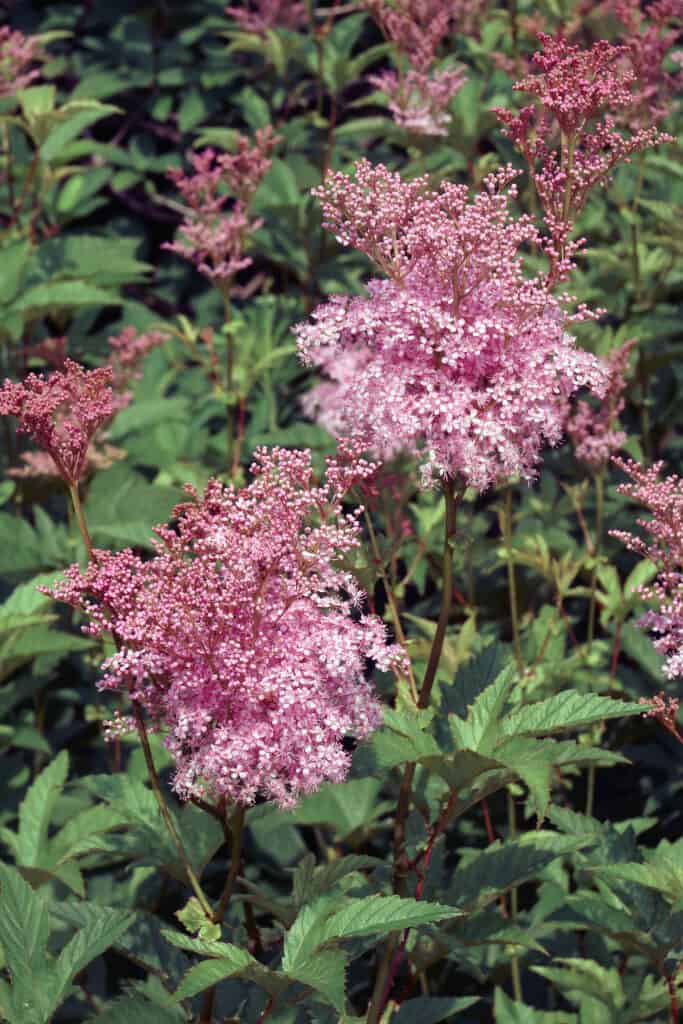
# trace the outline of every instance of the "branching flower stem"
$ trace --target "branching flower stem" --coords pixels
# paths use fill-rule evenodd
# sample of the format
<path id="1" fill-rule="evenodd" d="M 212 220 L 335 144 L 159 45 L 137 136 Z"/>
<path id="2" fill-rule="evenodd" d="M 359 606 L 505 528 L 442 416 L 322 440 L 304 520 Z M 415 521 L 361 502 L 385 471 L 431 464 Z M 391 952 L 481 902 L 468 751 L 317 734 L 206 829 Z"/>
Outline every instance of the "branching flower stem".
<path id="1" fill-rule="evenodd" d="M 131 703 L 138 733 L 148 771 L 150 783 L 162 818 L 186 871 L 188 881 L 207 919 L 213 921 L 213 912 L 199 882 L 163 794 L 154 762 L 144 718 L 138 702 L 131 697 Z M 94 558 L 94 551 L 84 512 L 79 498 L 77 485 L 68 485 L 77 523 L 90 561 Z"/>

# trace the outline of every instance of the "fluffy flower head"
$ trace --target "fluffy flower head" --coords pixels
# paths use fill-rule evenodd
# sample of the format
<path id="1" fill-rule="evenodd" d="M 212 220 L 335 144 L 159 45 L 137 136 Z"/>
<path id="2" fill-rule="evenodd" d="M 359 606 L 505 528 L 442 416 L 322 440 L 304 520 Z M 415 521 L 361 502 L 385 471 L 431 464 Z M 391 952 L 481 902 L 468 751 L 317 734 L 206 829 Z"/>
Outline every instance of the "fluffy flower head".
<path id="1" fill-rule="evenodd" d="M 341 498 L 348 488 L 375 468 L 361 461 L 329 461 L 324 483 L 314 482 L 310 453 L 276 449 L 257 453 L 253 482 L 240 490 L 211 481 L 202 497 L 193 492 L 191 501 L 175 509 L 176 526 L 159 528 L 155 556 L 146 562 L 128 550 L 117 554 L 98 552 L 84 575 L 74 565 L 54 596 L 85 610 L 91 622 L 87 630 L 96 636 L 111 630 L 117 639 L 118 651 L 107 663 L 101 686 L 128 691 L 167 732 L 167 744 L 176 759 L 175 788 L 182 797 L 205 792 L 249 803 L 259 794 L 288 806 L 326 780 L 343 780 L 350 760 L 341 743 L 346 734 L 362 738 L 381 722 L 380 708 L 363 670 L 369 657 L 384 669 L 401 662 L 402 652 L 387 646 L 383 622 L 358 611 L 362 596 L 352 576 L 335 563 L 358 544 L 358 519 L 341 511 Z"/>
<path id="2" fill-rule="evenodd" d="M 576 457 L 595 471 L 601 470 L 626 442 L 626 434 L 618 427 L 618 417 L 624 406 L 624 394 L 629 357 L 637 339 L 630 339 L 610 353 L 607 362 L 608 381 L 605 395 L 597 409 L 585 401 L 579 401 L 574 412 L 567 421 L 566 431 L 574 447 Z"/>
<path id="3" fill-rule="evenodd" d="M 542 443 L 559 443 L 563 423 L 558 401 L 585 385 L 601 390 L 605 371 L 595 358 L 577 349 L 566 330 L 567 316 L 540 279 L 523 276 L 520 247 L 538 236 L 529 218 L 511 219 L 508 207 L 514 173 L 507 168 L 487 178 L 483 192 L 471 198 L 466 187 L 447 183 L 430 191 L 426 177 L 407 182 L 385 168 L 360 161 L 353 181 L 343 174 L 331 175 L 320 190 L 326 226 L 345 244 L 363 251 L 388 278 L 369 280 L 367 297 L 334 296 L 314 312 L 312 321 L 295 327 L 303 361 L 322 369 L 338 386 L 334 402 L 335 416 L 345 434 L 361 436 L 367 446 L 384 457 L 399 448 L 420 453 L 427 473 L 461 477 L 472 486 L 484 488 L 514 473 L 532 476 Z"/>
<path id="4" fill-rule="evenodd" d="M 31 372 L 21 383 L 6 380 L 0 390 L 0 414 L 15 416 L 19 421 L 19 430 L 30 435 L 39 447 L 51 457 L 61 477 L 70 485 L 75 485 L 86 471 L 89 445 L 100 427 L 111 419 L 115 408 L 111 386 L 112 372 L 108 366 L 89 370 L 66 358 L 63 371 L 54 371 L 45 378 Z"/>

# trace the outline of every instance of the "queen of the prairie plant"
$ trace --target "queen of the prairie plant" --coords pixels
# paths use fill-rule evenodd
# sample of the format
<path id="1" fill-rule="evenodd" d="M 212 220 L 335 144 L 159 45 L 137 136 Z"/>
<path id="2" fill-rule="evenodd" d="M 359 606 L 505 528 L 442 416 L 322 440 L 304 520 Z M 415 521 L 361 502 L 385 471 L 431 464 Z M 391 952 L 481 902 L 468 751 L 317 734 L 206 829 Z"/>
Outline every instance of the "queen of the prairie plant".
<path id="1" fill-rule="evenodd" d="M 655 649 L 666 658 L 664 672 L 670 678 L 683 677 L 683 479 L 672 474 L 661 479 L 662 461 L 646 468 L 633 461 L 614 458 L 613 462 L 631 479 L 619 487 L 620 491 L 647 509 L 652 514 L 649 520 L 638 519 L 636 523 L 650 535 L 648 539 L 622 531 L 611 531 L 612 535 L 623 541 L 629 549 L 650 560 L 657 566 L 658 572 L 653 584 L 641 588 L 641 596 L 657 603 L 658 608 L 647 612 L 640 620 L 639 626 L 656 634 Z"/>
<path id="2" fill-rule="evenodd" d="M 384 669 L 402 664 L 403 651 L 387 645 L 382 621 L 360 613 L 362 595 L 352 575 L 334 563 L 359 544 L 357 516 L 343 513 L 340 502 L 348 488 L 375 468 L 362 460 L 328 462 L 325 482 L 315 484 L 309 452 L 276 449 L 257 452 L 252 483 L 240 490 L 211 481 L 204 494 L 175 509 L 176 526 L 157 528 L 156 554 L 146 561 L 129 551 L 114 554 L 98 550 L 84 574 L 74 565 L 54 591 L 54 596 L 84 610 L 90 621 L 86 631 L 97 636 L 112 632 L 118 651 L 105 663 L 102 687 L 127 691 L 167 733 L 166 742 L 176 761 L 175 789 L 183 797 L 207 793 L 249 804 L 259 794 L 288 806 L 326 780 L 342 781 L 350 760 L 341 743 L 345 736 L 364 737 L 381 722 L 380 707 L 364 671 L 368 657 Z"/>
<path id="3" fill-rule="evenodd" d="M 626 441 L 626 434 L 619 426 L 619 415 L 625 404 L 626 376 L 630 354 L 638 339 L 630 339 L 610 353 L 607 359 L 607 370 L 608 378 L 606 392 L 597 409 L 581 399 L 567 421 L 566 432 L 573 446 L 577 458 L 595 472 L 604 469 L 612 455 L 616 454 Z"/>
<path id="4" fill-rule="evenodd" d="M 335 296 L 314 311 L 312 320 L 295 328 L 303 361 L 324 371 L 337 387 L 325 392 L 325 417 L 343 433 L 358 435 L 383 457 L 400 449 L 419 454 L 427 473 L 461 478 L 473 487 L 484 488 L 513 474 L 532 475 L 543 443 L 558 444 L 563 432 L 562 402 L 583 385 L 601 391 L 606 373 L 599 360 L 577 348 L 567 329 L 570 319 L 540 277 L 527 278 L 522 269 L 521 246 L 539 241 L 530 217 L 512 218 L 509 208 L 514 172 L 506 168 L 487 178 L 483 190 L 472 198 L 465 186 L 446 183 L 431 191 L 426 177 L 407 181 L 383 166 L 359 161 L 354 180 L 341 173 L 331 175 L 317 192 L 322 201 L 325 224 L 341 242 L 365 253 L 386 276 L 367 283 L 368 297 Z M 310 403 L 322 405 L 319 394 Z"/>
<path id="5" fill-rule="evenodd" d="M 21 31 L 13 30 L 6 24 L 0 27 L 0 97 L 9 96 L 29 86 L 41 73 L 31 65 L 46 58 L 39 38 L 24 35 Z"/>
<path id="6" fill-rule="evenodd" d="M 308 15 L 305 3 L 297 0 L 248 0 L 240 6 L 227 6 L 224 11 L 237 22 L 240 27 L 249 32 L 260 33 L 279 27 L 295 30 L 303 27 L 308 22 Z"/>

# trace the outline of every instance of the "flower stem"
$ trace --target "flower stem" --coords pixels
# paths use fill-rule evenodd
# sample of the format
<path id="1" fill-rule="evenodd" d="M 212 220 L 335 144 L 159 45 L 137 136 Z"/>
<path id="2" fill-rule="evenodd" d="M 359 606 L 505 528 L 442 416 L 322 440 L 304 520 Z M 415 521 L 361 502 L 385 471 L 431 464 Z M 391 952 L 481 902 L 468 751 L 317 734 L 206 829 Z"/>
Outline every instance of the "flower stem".
<path id="1" fill-rule="evenodd" d="M 418 699 L 417 707 L 422 710 L 429 705 L 432 690 L 443 649 L 453 598 L 453 545 L 457 522 L 457 507 L 463 492 L 456 493 L 452 479 L 445 479 L 443 485 L 445 504 L 444 542 L 442 568 L 442 589 L 440 613 Z M 393 858 L 394 862 L 393 885 L 395 893 L 403 894 L 408 873 L 410 869 L 405 850 L 406 826 L 412 795 L 412 786 L 415 770 L 415 763 L 408 763 L 405 767 L 399 793 L 393 835 Z M 379 1024 L 384 1008 L 390 995 L 393 975 L 398 965 L 396 960 L 401 934 L 397 932 L 388 937 L 387 944 L 377 975 L 367 1014 L 367 1024 Z"/>
<path id="2" fill-rule="evenodd" d="M 593 642 L 595 630 L 596 610 L 597 570 L 597 561 L 601 549 L 604 514 L 604 471 L 600 471 L 595 474 L 596 506 L 595 532 L 594 543 L 594 557 L 596 561 L 591 575 L 591 592 L 589 609 L 587 641 L 589 648 Z"/>
<path id="3" fill-rule="evenodd" d="M 213 920 L 213 913 L 200 885 L 163 795 L 154 763 L 143 715 L 138 702 L 131 696 L 131 701 L 138 734 L 143 750 L 150 781 L 162 818 L 183 862 L 189 882 L 208 920 Z M 79 497 L 77 484 L 69 484 L 69 491 L 78 525 L 87 551 L 89 561 L 94 559 L 94 551 L 83 509 Z M 117 639 L 114 634 L 114 640 L 118 647 Z"/>
<path id="4" fill-rule="evenodd" d="M 86 550 L 88 561 L 92 561 L 94 557 L 94 550 L 78 491 L 78 483 L 68 485 L 71 500 L 78 527 Z"/>
<path id="5" fill-rule="evenodd" d="M 522 674 L 524 670 L 524 660 L 521 647 L 516 577 L 514 559 L 512 549 L 513 516 L 512 507 L 512 487 L 506 487 L 504 504 L 501 516 L 501 526 L 505 544 L 508 580 L 509 602 L 515 660 L 517 664 L 518 671 Z"/>
<path id="6" fill-rule="evenodd" d="M 521 1003 L 523 999 L 519 961 L 516 955 L 511 958 L 511 972 L 513 992 L 515 1000 Z M 517 834 L 516 819 L 516 809 L 513 795 L 508 786 L 507 795 L 508 823 L 509 839 L 515 839 Z M 518 894 L 517 887 L 513 887 L 510 891 L 510 919 L 515 920 L 518 910 Z"/>

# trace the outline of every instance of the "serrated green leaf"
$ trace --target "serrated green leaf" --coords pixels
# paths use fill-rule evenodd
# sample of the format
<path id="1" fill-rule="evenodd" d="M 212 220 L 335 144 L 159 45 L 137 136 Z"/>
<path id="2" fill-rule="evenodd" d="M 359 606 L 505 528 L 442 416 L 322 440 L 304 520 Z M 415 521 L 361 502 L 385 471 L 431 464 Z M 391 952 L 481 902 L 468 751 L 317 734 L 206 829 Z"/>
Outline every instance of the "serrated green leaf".
<path id="1" fill-rule="evenodd" d="M 642 714 L 643 709 L 641 704 L 570 690 L 555 695 L 544 700 L 517 708 L 504 718 L 501 730 L 508 735 L 546 735 L 571 729 L 576 729 L 611 718 Z"/>
<path id="2" fill-rule="evenodd" d="M 468 707 L 468 715 L 465 721 L 456 715 L 449 716 L 449 727 L 455 744 L 458 749 L 467 749 L 489 756 L 501 731 L 500 719 L 515 680 L 515 670 L 513 666 L 509 666 L 498 675 L 495 681 L 478 694 L 472 705 Z"/>
<path id="3" fill-rule="evenodd" d="M 351 900 L 327 919 L 322 930 L 323 942 L 373 935 L 385 934 L 396 930 L 424 925 L 454 918 L 460 913 L 457 909 L 440 904 L 400 897 L 395 895 L 387 896 L 377 894 L 363 899 Z"/>
<path id="4" fill-rule="evenodd" d="M 495 991 L 494 1009 L 496 1024 L 579 1024 L 577 1014 L 561 1011 L 541 1011 L 528 1006 L 510 998 L 498 987 Z"/>
<path id="5" fill-rule="evenodd" d="M 53 989 L 53 1011 L 66 995 L 73 978 L 86 966 L 114 944 L 123 935 L 133 922 L 133 914 L 128 911 L 94 905 L 85 903 L 84 907 L 91 918 L 75 934 L 63 949 L 56 961 L 52 973 L 57 981 Z"/>
<path id="6" fill-rule="evenodd" d="M 306 985 L 322 995 L 342 1016 L 345 1008 L 345 980 L 346 958 L 342 951 L 318 951 L 313 959 L 297 965 L 286 972 L 287 977 Z"/>
<path id="7" fill-rule="evenodd" d="M 391 1017 L 391 1024 L 437 1024 L 451 1018 L 457 1013 L 468 1009 L 481 1000 L 476 996 L 469 996 L 465 997 L 419 997 L 403 1002 L 397 1012 Z"/>
<path id="8" fill-rule="evenodd" d="M 27 866 L 43 866 L 41 858 L 46 849 L 48 829 L 53 809 L 68 775 L 69 759 L 67 751 L 62 751 L 39 775 L 28 791 L 19 808 L 19 826 L 16 844 L 16 854 L 18 862 Z"/>
<path id="9" fill-rule="evenodd" d="M 11 976 L 11 997 L 15 1015 L 9 1017 L 12 1024 L 44 1024 L 48 1017 L 44 991 L 35 982 L 45 969 L 49 931 L 47 905 L 42 896 L 32 890 L 16 870 L 0 863 L 0 898 L 2 909 L 0 916 L 0 946 L 4 952 L 5 962 Z"/>

